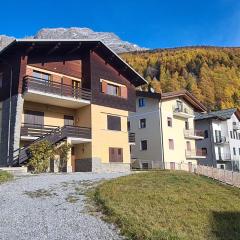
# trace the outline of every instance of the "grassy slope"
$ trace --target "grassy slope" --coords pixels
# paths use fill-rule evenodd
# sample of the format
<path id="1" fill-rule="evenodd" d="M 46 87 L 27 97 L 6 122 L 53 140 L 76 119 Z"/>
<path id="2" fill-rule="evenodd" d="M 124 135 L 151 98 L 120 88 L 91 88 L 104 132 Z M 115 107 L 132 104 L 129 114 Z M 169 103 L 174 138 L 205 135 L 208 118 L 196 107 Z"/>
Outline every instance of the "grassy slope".
<path id="1" fill-rule="evenodd" d="M 118 224 L 125 235 L 132 239 L 219 239 L 223 240 L 232 239 L 240 239 L 240 190 L 235 188 L 221 185 L 209 179 L 182 172 L 177 172 L 162 171 L 158 172 L 141 173 L 109 181 L 103 184 L 97 188 L 94 197 L 95 201 L 100 205 L 107 215 L 109 220 Z"/>
<path id="2" fill-rule="evenodd" d="M 0 171 L 0 184 L 9 180 L 13 178 L 13 176 L 11 174 L 4 171 Z"/>

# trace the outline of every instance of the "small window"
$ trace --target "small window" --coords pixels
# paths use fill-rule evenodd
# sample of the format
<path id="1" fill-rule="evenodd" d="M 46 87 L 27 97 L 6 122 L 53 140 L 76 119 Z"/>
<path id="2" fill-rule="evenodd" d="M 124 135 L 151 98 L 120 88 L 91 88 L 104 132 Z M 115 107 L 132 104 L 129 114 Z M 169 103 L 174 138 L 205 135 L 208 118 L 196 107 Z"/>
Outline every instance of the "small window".
<path id="1" fill-rule="evenodd" d="M 236 149 L 237 148 L 233 147 L 233 154 L 236 155 Z"/>
<path id="2" fill-rule="evenodd" d="M 148 169 L 149 167 L 148 163 L 142 163 L 142 169 Z"/>
<path id="3" fill-rule="evenodd" d="M 127 128 L 129 132 L 131 129 L 131 125 L 129 120 L 127 123 Z"/>
<path id="4" fill-rule="evenodd" d="M 202 152 L 203 156 L 206 156 L 207 154 L 207 148 L 202 148 Z"/>
<path id="5" fill-rule="evenodd" d="M 37 79 L 46 81 L 50 81 L 51 77 L 51 75 L 49 74 L 38 71 L 35 71 L 34 69 L 33 73 L 33 77 Z"/>
<path id="6" fill-rule="evenodd" d="M 0 88 L 4 87 L 3 86 L 3 73 L 1 71 L 0 76 Z"/>
<path id="7" fill-rule="evenodd" d="M 140 119 L 139 124 L 139 128 L 146 128 L 146 119 L 144 118 L 145 119 Z"/>
<path id="8" fill-rule="evenodd" d="M 172 127 L 172 118 L 171 117 L 167 117 L 167 125 L 170 127 Z"/>
<path id="9" fill-rule="evenodd" d="M 112 84 L 109 84 L 108 82 L 107 87 L 107 94 L 114 96 L 120 96 L 120 87 Z"/>
<path id="10" fill-rule="evenodd" d="M 144 151 L 147 150 L 147 140 L 141 140 L 140 150 Z"/>
<path id="11" fill-rule="evenodd" d="M 235 132 L 233 130 L 233 139 L 235 139 Z"/>
<path id="12" fill-rule="evenodd" d="M 208 138 L 208 130 L 205 130 L 204 133 L 204 137 L 205 139 Z"/>
<path id="13" fill-rule="evenodd" d="M 188 130 L 189 130 L 189 122 L 187 121 L 185 121 L 185 129 Z"/>
<path id="14" fill-rule="evenodd" d="M 139 107 L 144 107 L 145 105 L 145 99 L 144 98 L 140 98 L 139 97 L 138 102 Z"/>
<path id="15" fill-rule="evenodd" d="M 117 116 L 115 116 L 107 115 L 107 126 L 108 130 L 122 131 L 121 130 L 121 118 Z"/>
<path id="16" fill-rule="evenodd" d="M 169 148 L 170 150 L 174 150 L 174 140 L 173 139 L 169 139 Z"/>
<path id="17" fill-rule="evenodd" d="M 190 141 L 187 141 L 186 143 L 187 147 L 187 151 L 191 151 L 191 145 Z"/>
<path id="18" fill-rule="evenodd" d="M 230 131 L 230 136 L 232 140 L 233 138 L 233 133 L 234 132 Z"/>
<path id="19" fill-rule="evenodd" d="M 221 164 L 220 167 L 220 169 L 225 169 L 225 165 Z"/>
<path id="20" fill-rule="evenodd" d="M 109 162 L 123 162 L 123 149 L 121 148 L 111 148 L 110 146 L 109 151 Z"/>

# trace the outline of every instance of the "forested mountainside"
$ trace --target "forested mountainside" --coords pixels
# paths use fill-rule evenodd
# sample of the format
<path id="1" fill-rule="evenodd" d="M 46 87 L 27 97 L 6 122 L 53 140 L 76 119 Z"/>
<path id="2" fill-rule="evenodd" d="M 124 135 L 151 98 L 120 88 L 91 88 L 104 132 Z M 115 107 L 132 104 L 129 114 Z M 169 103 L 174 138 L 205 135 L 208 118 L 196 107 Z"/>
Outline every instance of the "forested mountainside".
<path id="1" fill-rule="evenodd" d="M 203 103 L 211 110 L 235 107 L 240 107 L 240 48 L 226 48 L 204 47 L 188 47 L 182 48 L 146 51 L 142 52 L 125 53 L 120 56 L 127 61 L 131 66 L 148 80 L 150 86 L 154 88 L 157 92 L 165 92 L 179 90 L 185 88 L 191 92 Z"/>

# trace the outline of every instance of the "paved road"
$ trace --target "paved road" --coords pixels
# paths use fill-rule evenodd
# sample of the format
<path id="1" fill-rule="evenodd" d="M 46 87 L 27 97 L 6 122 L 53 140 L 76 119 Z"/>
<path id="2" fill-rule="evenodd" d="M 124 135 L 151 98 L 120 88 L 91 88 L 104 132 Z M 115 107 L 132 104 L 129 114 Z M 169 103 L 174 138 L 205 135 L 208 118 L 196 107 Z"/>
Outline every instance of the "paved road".
<path id="1" fill-rule="evenodd" d="M 60 174 L 56 175 L 52 174 L 20 177 L 13 181 L 0 185 L 0 239 L 7 240 L 42 240 L 46 239 L 55 240 L 65 239 L 84 240 L 118 240 L 123 238 L 119 236 L 117 231 L 113 226 L 102 221 L 99 217 L 89 213 L 89 209 L 87 205 L 85 193 L 87 189 L 95 184 L 99 181 L 120 176 L 120 174 L 73 173 L 75 174 Z"/>

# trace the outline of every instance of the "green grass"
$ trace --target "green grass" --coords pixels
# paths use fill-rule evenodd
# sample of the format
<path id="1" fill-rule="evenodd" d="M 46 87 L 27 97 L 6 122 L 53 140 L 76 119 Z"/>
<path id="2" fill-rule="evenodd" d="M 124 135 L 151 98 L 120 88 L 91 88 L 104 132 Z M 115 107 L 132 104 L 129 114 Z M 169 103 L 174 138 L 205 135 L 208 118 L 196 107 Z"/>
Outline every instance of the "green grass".
<path id="1" fill-rule="evenodd" d="M 122 233 L 130 239 L 146 239 L 151 240 L 172 239 L 188 239 L 221 240 L 240 239 L 240 190 L 229 186 L 225 186 L 207 178 L 194 175 L 183 172 L 157 171 L 155 172 L 139 173 L 106 182 L 97 187 L 93 192 L 92 197 L 103 212 L 105 213 L 107 220 L 113 222 L 119 226 Z"/>
<path id="2" fill-rule="evenodd" d="M 12 179 L 14 177 L 9 173 L 4 171 L 0 171 L 0 184 L 7 181 Z"/>

